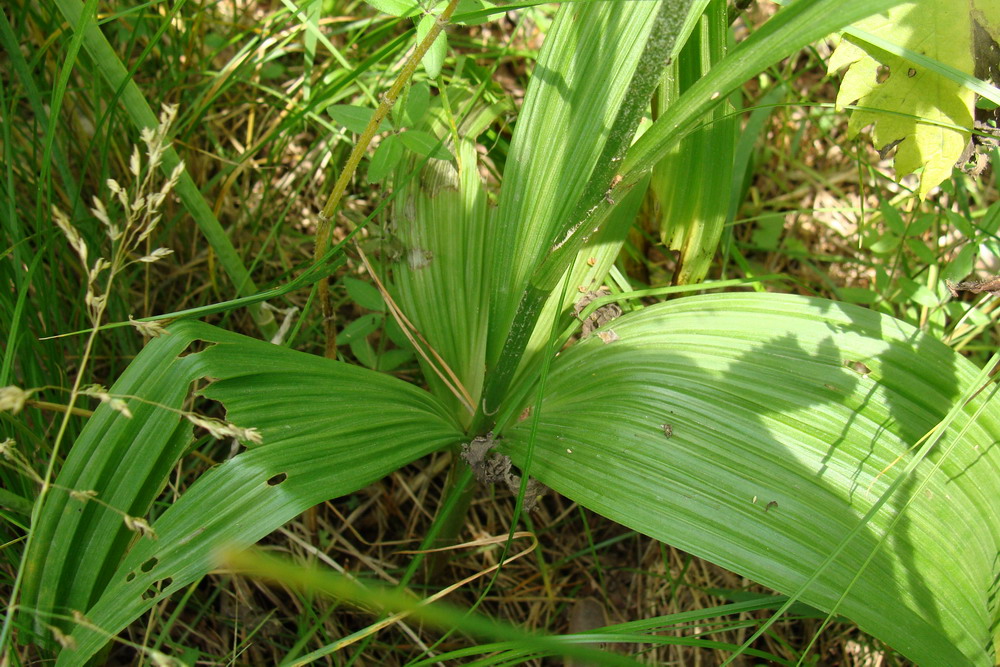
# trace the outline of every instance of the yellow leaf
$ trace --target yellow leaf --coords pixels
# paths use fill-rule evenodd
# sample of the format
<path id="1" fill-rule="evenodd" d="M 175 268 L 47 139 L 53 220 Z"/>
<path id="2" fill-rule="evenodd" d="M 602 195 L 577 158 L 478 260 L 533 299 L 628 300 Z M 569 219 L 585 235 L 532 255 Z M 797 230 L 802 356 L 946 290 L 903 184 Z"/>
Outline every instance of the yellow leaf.
<path id="1" fill-rule="evenodd" d="M 831 56 L 830 72 L 848 67 L 837 100 L 838 108 L 854 103 L 863 108 L 853 112 L 848 128 L 852 137 L 868 124 L 873 124 L 873 142 L 880 151 L 897 144 L 894 165 L 898 179 L 923 167 L 918 195 L 925 198 L 932 189 L 950 176 L 954 165 L 967 145 L 973 125 L 975 94 L 960 84 L 900 57 L 870 46 L 863 48 L 846 37 Z M 861 30 L 970 74 L 975 70 L 972 39 L 973 21 L 992 34 L 999 24 L 991 0 L 956 2 L 952 0 L 921 0 L 902 4 L 884 13 L 873 16 L 855 25 Z"/>

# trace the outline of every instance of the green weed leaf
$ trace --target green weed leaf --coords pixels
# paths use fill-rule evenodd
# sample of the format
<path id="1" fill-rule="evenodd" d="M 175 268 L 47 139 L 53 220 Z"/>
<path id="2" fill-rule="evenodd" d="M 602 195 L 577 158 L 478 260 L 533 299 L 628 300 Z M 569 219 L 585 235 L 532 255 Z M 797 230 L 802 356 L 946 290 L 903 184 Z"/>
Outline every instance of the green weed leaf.
<path id="1" fill-rule="evenodd" d="M 344 277 L 343 282 L 348 294 L 353 301 L 364 308 L 375 311 L 383 311 L 387 308 L 381 294 L 375 286 L 370 283 L 349 277 Z"/>
<path id="2" fill-rule="evenodd" d="M 369 5 L 383 13 L 399 17 L 406 16 L 420 9 L 419 1 L 415 0 L 364 0 Z"/>
<path id="3" fill-rule="evenodd" d="M 836 100 L 839 107 L 855 103 L 861 108 L 852 113 L 849 128 L 853 136 L 868 124 L 874 124 L 872 136 L 876 149 L 883 150 L 897 144 L 894 162 L 897 178 L 921 169 L 919 195 L 924 198 L 935 187 L 950 176 L 969 140 L 976 94 L 960 81 L 873 46 L 848 33 L 831 57 L 828 69 L 832 72 L 848 67 Z M 854 27 L 888 42 L 918 53 L 972 76 L 976 70 L 975 44 L 972 36 L 977 26 L 995 41 L 1000 40 L 1000 5 L 989 0 L 972 1 L 961 5 L 941 0 L 921 0 L 903 4 L 857 23 Z"/>
<path id="4" fill-rule="evenodd" d="M 432 79 L 436 79 L 440 73 L 447 54 L 447 35 L 443 30 L 435 40 L 424 56 L 422 62 L 428 76 Z M 432 14 L 426 14 L 419 20 L 416 30 L 416 40 L 418 44 L 427 36 L 437 19 Z"/>
<path id="5" fill-rule="evenodd" d="M 397 135 L 389 135 L 384 138 L 376 149 L 370 161 L 368 172 L 368 181 L 374 183 L 381 182 L 399 163 L 403 155 L 403 147 Z"/>
<path id="6" fill-rule="evenodd" d="M 427 83 L 420 81 L 412 84 L 407 91 L 405 108 L 404 123 L 411 127 L 416 126 L 423 118 L 430 104 L 430 88 Z"/>
<path id="7" fill-rule="evenodd" d="M 326 110 L 327 114 L 334 120 L 345 127 L 350 131 L 356 134 L 362 134 L 370 122 L 375 113 L 374 109 L 349 105 L 329 105 Z M 388 118 L 382 121 L 388 130 L 393 128 Z"/>
<path id="8" fill-rule="evenodd" d="M 384 320 L 384 316 L 379 313 L 367 313 L 353 320 L 342 329 L 338 336 L 337 341 L 338 345 L 343 344 L 353 344 L 357 341 L 362 339 L 374 332 L 381 326 Z"/>
<path id="9" fill-rule="evenodd" d="M 452 160 L 455 158 L 448 149 L 443 146 L 439 140 L 432 135 L 426 132 L 418 130 L 408 130 L 397 135 L 404 146 L 410 150 L 420 155 L 440 160 Z"/>

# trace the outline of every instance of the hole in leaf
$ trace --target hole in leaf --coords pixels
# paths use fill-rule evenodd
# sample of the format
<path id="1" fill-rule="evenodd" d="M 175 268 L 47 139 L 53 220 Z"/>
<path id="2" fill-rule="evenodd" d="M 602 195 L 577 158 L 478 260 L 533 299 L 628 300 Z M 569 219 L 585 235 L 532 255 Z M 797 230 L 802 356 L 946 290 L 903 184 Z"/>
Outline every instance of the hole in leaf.
<path id="1" fill-rule="evenodd" d="M 287 473 L 278 473 L 267 480 L 267 484 L 270 486 L 276 486 L 284 482 L 287 478 Z"/>
<path id="2" fill-rule="evenodd" d="M 168 588 L 172 583 L 172 577 L 166 577 L 158 582 L 161 591 L 162 590 Z"/>
<path id="3" fill-rule="evenodd" d="M 191 355 L 197 354 L 216 345 L 217 343 L 209 341 L 193 340 L 188 346 L 178 353 L 177 358 L 182 358 Z"/>
<path id="4" fill-rule="evenodd" d="M 136 576 L 135 571 L 128 573 L 125 578 L 126 583 L 128 583 L 134 580 Z"/>
<path id="5" fill-rule="evenodd" d="M 150 600 L 155 598 L 160 592 L 154 587 L 149 587 L 142 595 L 143 600 Z"/>
<path id="6" fill-rule="evenodd" d="M 149 572 L 157 565 L 158 561 L 157 557 L 153 557 L 144 562 L 140 567 L 140 570 L 145 573 Z"/>
<path id="7" fill-rule="evenodd" d="M 884 65 L 880 65 L 876 71 L 876 83 L 881 84 L 888 80 L 891 74 L 890 66 Z"/>

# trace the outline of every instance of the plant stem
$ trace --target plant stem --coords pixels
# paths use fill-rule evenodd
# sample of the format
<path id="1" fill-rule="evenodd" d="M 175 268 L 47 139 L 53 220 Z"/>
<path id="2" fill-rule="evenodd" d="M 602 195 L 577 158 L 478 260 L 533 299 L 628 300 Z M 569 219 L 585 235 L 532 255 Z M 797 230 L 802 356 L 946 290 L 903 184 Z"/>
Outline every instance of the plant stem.
<path id="1" fill-rule="evenodd" d="M 319 217 L 314 254 L 317 264 L 329 247 L 332 232 L 332 219 L 347 187 L 378 128 L 411 78 L 421 60 L 439 35 L 457 7 L 458 0 L 450 0 L 449 4 L 437 19 L 426 36 L 418 45 L 389 90 L 383 94 L 381 101 L 369 123 L 355 145 Z M 336 329 L 329 289 L 329 278 L 324 276 L 318 285 L 326 341 L 325 357 L 336 358 Z"/>

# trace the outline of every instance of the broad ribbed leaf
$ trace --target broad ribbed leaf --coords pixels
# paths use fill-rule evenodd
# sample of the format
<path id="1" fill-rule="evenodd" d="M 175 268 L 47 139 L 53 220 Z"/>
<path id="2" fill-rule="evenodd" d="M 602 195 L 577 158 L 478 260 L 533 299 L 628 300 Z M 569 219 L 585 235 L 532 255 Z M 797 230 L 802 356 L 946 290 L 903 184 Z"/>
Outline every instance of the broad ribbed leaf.
<path id="1" fill-rule="evenodd" d="M 41 586 L 46 610 L 81 610 L 102 633 L 80 626 L 72 633 L 78 648 L 61 652 L 58 665 L 82 665 L 107 639 L 156 603 L 205 574 L 212 566 L 212 553 L 225 546 L 238 547 L 250 545 L 314 504 L 355 491 L 419 457 L 456 441 L 462 436 L 444 408 L 432 395 L 393 377 L 261 342 L 195 322 L 181 322 L 171 327 L 172 335 L 153 342 L 139 355 L 112 393 L 130 393 L 177 408 L 194 378 L 213 379 L 202 394 L 225 405 L 229 422 L 261 431 L 263 443 L 211 469 L 153 523 L 158 539 L 140 538 L 121 560 L 131 535 L 123 530 L 121 515 L 95 503 L 61 498 L 58 491 L 44 513 L 43 525 L 56 524 L 31 560 L 32 566 L 42 568 Z M 128 420 L 102 406 L 92 419 L 71 452 L 57 483 L 78 490 L 95 489 L 99 498 L 132 515 L 143 515 L 189 439 L 175 437 L 180 416 L 133 399 L 129 407 L 151 413 Z M 176 358 L 194 339 L 211 343 L 207 350 Z"/>
<path id="2" fill-rule="evenodd" d="M 656 2 L 596 3 L 568 3 L 562 6 L 547 36 L 532 77 L 513 138 L 498 207 L 498 224 L 489 243 L 493 261 L 494 288 L 490 304 L 490 336 L 488 358 L 495 362 L 530 274 L 551 248 L 557 229 L 564 224 L 576 205 L 605 146 L 614 133 L 615 120 L 660 4 Z"/>
<path id="3" fill-rule="evenodd" d="M 541 408 L 530 474 L 564 495 L 612 519 L 785 592 L 794 592 L 840 544 L 908 463 L 912 447 L 941 420 L 969 388 L 978 370 L 945 345 L 892 318 L 851 306 L 792 296 L 733 294 L 684 299 L 643 309 L 609 324 L 620 339 L 607 345 L 594 336 L 561 353 L 552 366 Z M 827 610 L 849 589 L 838 610 L 918 663 L 928 665 L 994 665 L 993 632 L 997 611 L 1000 468 L 1000 408 L 994 400 L 972 424 L 969 417 L 987 399 L 985 391 L 966 406 L 941 443 L 801 597 L 810 604 Z M 527 453 L 531 419 L 504 430 L 501 449 L 522 464 Z M 962 439 L 945 459 L 941 453 L 964 427 Z M 888 524 L 902 512 L 902 520 L 886 535 Z M 523 406 L 511 406 L 511 422 Z"/>
<path id="4" fill-rule="evenodd" d="M 463 403 L 424 359 L 420 359 L 426 380 L 436 395 L 467 423 L 478 400 L 483 386 L 488 308 L 486 294 L 489 264 L 486 257 L 485 238 L 488 221 L 495 210 L 487 204 L 486 190 L 480 179 L 477 153 L 471 139 L 462 138 L 454 148 L 457 161 L 428 160 L 421 168 L 419 160 L 409 159 L 400 167 L 398 177 L 406 176 L 412 169 L 422 169 L 418 178 L 398 178 L 404 185 L 398 187 L 390 227 L 399 246 L 387 266 L 392 277 L 387 283 L 398 306 L 427 342 L 455 374 L 470 399 Z M 463 137 L 475 137 L 497 115 L 502 106 L 476 109 L 459 128 Z M 433 131 L 444 133 L 447 126 L 441 118 L 432 123 Z M 459 93 L 451 103 L 460 104 L 463 96 Z M 435 360 L 434 365 L 441 371 L 442 365 Z"/>
<path id="5" fill-rule="evenodd" d="M 165 483 L 174 464 L 191 441 L 191 425 L 156 404 L 178 409 L 189 390 L 192 378 L 179 354 L 190 344 L 192 338 L 174 334 L 155 340 L 133 361 L 112 388 L 117 396 L 141 396 L 145 401 L 130 400 L 126 403 L 133 416 L 128 420 L 104 404 L 90 418 L 70 452 L 33 530 L 32 549 L 27 558 L 21 607 L 33 611 L 32 620 L 39 639 L 48 634 L 44 624 L 52 623 L 46 614 L 58 609 L 86 609 L 97 597 L 134 535 L 125 528 L 120 514 L 109 512 L 96 503 L 85 503 L 71 498 L 66 490 L 98 490 L 100 500 L 132 516 L 144 516 Z"/>

